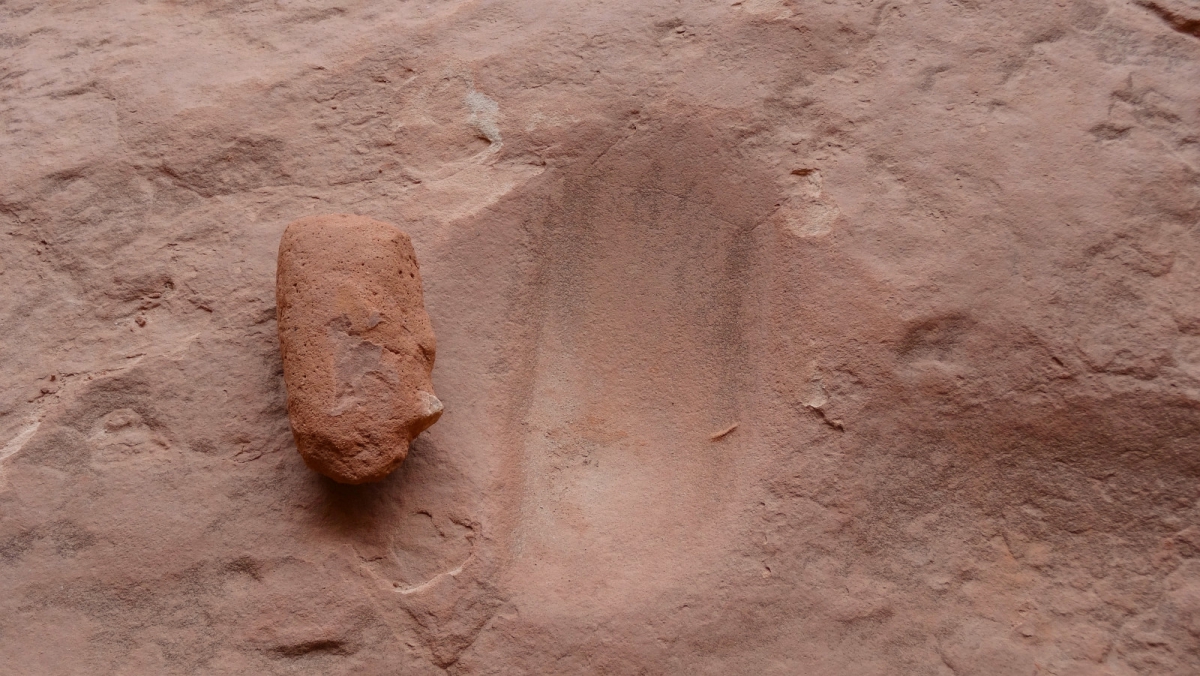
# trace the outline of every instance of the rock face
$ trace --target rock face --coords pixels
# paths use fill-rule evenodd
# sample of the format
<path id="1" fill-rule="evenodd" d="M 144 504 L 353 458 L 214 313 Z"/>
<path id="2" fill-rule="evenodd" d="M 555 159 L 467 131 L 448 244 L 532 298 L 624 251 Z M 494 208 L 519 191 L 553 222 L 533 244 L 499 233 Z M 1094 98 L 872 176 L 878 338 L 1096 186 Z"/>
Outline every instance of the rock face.
<path id="1" fill-rule="evenodd" d="M 1194 0 L 568 0 L 60 2 L 5 0 L 0 14 L 0 674 L 607 674 L 1195 676 L 1200 670 L 1200 44 Z M 433 381 L 448 409 L 389 477 L 372 485 L 340 486 L 305 467 L 290 431 L 276 323 L 276 252 L 288 222 L 337 211 L 400 223 L 418 251 L 439 354 Z"/>
<path id="2" fill-rule="evenodd" d="M 418 262 L 409 237 L 394 226 L 353 214 L 306 217 L 291 223 L 283 233 L 279 250 L 276 292 L 278 327 L 290 419 L 299 452 L 310 467 L 342 483 L 355 484 L 381 480 L 398 467 L 407 455 L 410 442 L 441 417 L 443 406 L 433 393 L 431 377 L 435 356 L 435 336 L 424 306 Z"/>

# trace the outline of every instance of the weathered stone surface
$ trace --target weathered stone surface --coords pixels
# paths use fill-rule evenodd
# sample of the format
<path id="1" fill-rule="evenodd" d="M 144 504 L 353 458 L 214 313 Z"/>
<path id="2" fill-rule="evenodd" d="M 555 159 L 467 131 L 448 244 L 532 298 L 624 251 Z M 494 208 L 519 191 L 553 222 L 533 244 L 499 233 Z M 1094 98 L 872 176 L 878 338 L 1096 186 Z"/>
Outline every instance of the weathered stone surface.
<path id="1" fill-rule="evenodd" d="M 0 661 L 5 674 L 607 674 L 1196 676 L 1200 671 L 1200 151 L 1200 52 L 1194 0 L 461 0 L 386 2 L 228 0 L 64 2 L 0 2 Z M 426 304 L 438 333 L 436 391 L 448 408 L 385 481 L 340 486 L 305 467 L 288 424 L 274 300 L 277 247 L 288 222 L 326 212 L 353 212 L 402 225 L 420 254 Z"/>
<path id="2" fill-rule="evenodd" d="M 303 218 L 290 224 L 280 240 L 277 274 L 277 314 L 288 410 L 298 449 L 308 466 L 340 482 L 354 484 L 381 480 L 398 467 L 407 455 L 410 442 L 441 417 L 443 406 L 433 393 L 431 377 L 435 356 L 435 336 L 424 305 L 418 261 L 408 236 L 394 226 L 362 216 L 335 214 Z"/>

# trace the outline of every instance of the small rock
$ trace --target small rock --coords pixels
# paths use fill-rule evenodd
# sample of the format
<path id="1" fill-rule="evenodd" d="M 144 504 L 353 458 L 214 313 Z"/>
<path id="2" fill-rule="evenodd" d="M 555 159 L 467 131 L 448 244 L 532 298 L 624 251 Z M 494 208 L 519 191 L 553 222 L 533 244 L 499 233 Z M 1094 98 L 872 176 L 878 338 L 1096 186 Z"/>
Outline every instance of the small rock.
<path id="1" fill-rule="evenodd" d="M 433 393 L 431 377 L 435 354 L 435 337 L 423 303 L 422 284 L 415 254 L 408 235 L 391 225 L 353 214 L 305 217 L 288 225 L 280 244 L 277 274 L 277 316 L 291 424 L 300 454 L 311 468 L 341 483 L 356 484 L 381 480 L 402 463 L 412 440 L 439 419 L 444 407 Z"/>

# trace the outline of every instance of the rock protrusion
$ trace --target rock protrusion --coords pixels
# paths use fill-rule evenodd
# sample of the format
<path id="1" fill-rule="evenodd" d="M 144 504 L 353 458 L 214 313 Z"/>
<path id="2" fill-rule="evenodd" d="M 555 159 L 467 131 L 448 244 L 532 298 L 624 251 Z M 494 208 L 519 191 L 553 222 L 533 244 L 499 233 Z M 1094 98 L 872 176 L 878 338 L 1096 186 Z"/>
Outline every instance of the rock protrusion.
<path id="1" fill-rule="evenodd" d="M 435 354 L 435 336 L 423 303 L 422 284 L 416 256 L 408 235 L 392 225 L 357 215 L 323 215 L 299 219 L 288 226 L 280 243 L 277 274 L 277 315 L 290 420 L 300 454 L 311 468 L 341 483 L 358 484 L 382 479 L 402 463 L 414 438 L 438 420 L 444 408 L 433 392 L 431 377 Z"/>

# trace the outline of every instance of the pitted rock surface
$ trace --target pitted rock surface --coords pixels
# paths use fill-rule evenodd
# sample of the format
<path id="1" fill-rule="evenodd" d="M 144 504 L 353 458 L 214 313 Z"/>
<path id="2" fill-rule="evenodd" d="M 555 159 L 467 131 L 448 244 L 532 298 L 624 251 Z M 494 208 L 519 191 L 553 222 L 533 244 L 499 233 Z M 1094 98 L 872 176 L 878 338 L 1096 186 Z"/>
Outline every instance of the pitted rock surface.
<path id="1" fill-rule="evenodd" d="M 413 439 L 439 419 L 444 407 L 434 394 L 431 378 L 435 354 L 435 336 L 423 303 L 422 285 L 416 256 L 408 236 L 394 226 L 359 215 L 325 215 L 304 218 L 289 224 L 280 241 L 277 274 L 278 327 L 288 399 L 288 410 L 298 449 L 308 466 L 340 482 L 356 484 L 380 480 L 401 464 Z"/>
<path id="2" fill-rule="evenodd" d="M 1200 20 L 1197 0 L 447 0 L 412 2 L 325 0 L 3 0 L 0 16 L 0 674 L 399 674 L 419 676 L 707 674 L 869 676 L 1195 676 L 1200 673 Z M 437 332 L 436 391 L 448 408 L 384 481 L 346 487 L 310 470 L 301 459 L 289 424 L 276 320 L 276 263 L 282 232 L 293 220 L 346 211 L 402 226 L 420 255 L 424 300 Z M 383 389 L 373 363 L 389 358 L 366 319 L 330 313 L 314 334 L 330 344 L 325 373 Z M 319 415 L 356 406 L 364 391 L 330 386 Z"/>

